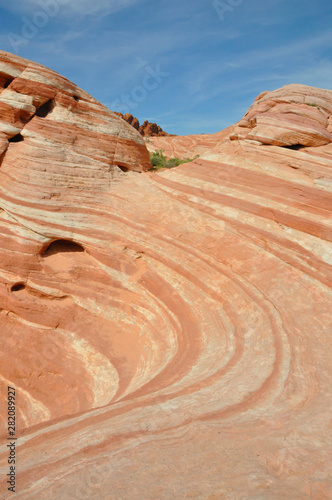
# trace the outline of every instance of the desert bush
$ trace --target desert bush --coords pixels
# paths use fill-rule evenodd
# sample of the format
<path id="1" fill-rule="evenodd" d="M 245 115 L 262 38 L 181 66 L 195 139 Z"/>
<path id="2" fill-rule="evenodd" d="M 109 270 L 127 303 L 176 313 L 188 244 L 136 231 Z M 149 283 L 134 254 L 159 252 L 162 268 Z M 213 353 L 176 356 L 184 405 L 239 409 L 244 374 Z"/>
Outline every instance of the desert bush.
<path id="1" fill-rule="evenodd" d="M 188 162 L 190 162 L 194 160 L 200 156 L 198 155 L 197 155 L 193 158 L 187 158 L 183 159 L 175 158 L 167 158 L 163 153 L 164 150 L 158 150 L 150 153 L 151 170 L 157 170 L 163 168 L 172 168 Z"/>

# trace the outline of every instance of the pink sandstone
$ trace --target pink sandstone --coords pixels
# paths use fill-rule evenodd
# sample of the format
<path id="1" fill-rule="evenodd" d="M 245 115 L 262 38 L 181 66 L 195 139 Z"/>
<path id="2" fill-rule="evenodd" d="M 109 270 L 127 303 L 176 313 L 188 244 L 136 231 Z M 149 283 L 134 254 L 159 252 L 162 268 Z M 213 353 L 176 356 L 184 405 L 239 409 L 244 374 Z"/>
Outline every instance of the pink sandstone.
<path id="1" fill-rule="evenodd" d="M 216 134 L 204 134 L 192 136 L 152 137 L 147 144 L 147 148 L 151 151 L 163 149 L 166 156 L 183 158 L 186 156 L 193 157 L 197 154 L 203 154 L 220 145 L 231 140 L 238 140 L 253 141 L 257 144 L 274 145 L 289 147 L 308 146 L 319 146 L 332 143 L 332 117 L 331 91 L 319 89 L 303 85 L 293 84 L 271 92 L 264 92 L 258 96 L 243 118 L 237 124 Z"/>
<path id="2" fill-rule="evenodd" d="M 19 466 L 16 499 L 208 499 L 331 499 L 329 451 L 331 444 L 331 243 L 332 157 L 329 110 L 332 105 L 332 92 L 292 85 L 258 98 L 242 122 L 214 136 L 158 137 L 173 156 L 201 154 L 197 160 L 163 172 L 144 172 L 148 167 L 148 153 L 137 131 L 69 82 L 49 69 L 0 51 L 1 102 L 2 158 L 0 169 L 0 310 L 1 358 L 1 498 L 10 498 L 4 478 L 8 471 L 6 386 L 16 386 Z M 306 146 L 299 150 L 280 147 L 291 143 Z M 306 101 L 319 104 L 320 109 L 305 105 Z M 50 100 L 46 110 L 37 111 Z"/>

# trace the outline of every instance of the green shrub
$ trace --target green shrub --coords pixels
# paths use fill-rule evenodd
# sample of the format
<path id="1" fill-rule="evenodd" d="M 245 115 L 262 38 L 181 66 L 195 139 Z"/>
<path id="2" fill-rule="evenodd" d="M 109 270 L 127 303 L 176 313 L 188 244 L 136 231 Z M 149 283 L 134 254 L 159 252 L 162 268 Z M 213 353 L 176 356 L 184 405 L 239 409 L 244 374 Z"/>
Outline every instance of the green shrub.
<path id="1" fill-rule="evenodd" d="M 168 160 L 167 161 L 165 166 L 168 168 L 176 167 L 177 166 L 181 164 L 181 160 L 178 158 L 171 158 Z"/>
<path id="2" fill-rule="evenodd" d="M 156 150 L 158 151 L 150 152 L 151 171 L 152 170 L 157 170 L 163 168 L 172 168 L 180 165 L 184 163 L 190 162 L 194 160 L 200 156 L 198 155 L 197 155 L 193 158 L 187 158 L 180 160 L 182 159 L 176 158 L 172 158 L 166 159 L 168 158 L 164 156 L 163 151 L 165 150 Z"/>
<path id="3" fill-rule="evenodd" d="M 155 170 L 160 168 L 164 168 L 166 165 L 167 159 L 163 154 L 163 150 L 158 150 L 156 151 L 148 153 L 150 154 L 150 160 L 152 168 L 152 170 Z"/>

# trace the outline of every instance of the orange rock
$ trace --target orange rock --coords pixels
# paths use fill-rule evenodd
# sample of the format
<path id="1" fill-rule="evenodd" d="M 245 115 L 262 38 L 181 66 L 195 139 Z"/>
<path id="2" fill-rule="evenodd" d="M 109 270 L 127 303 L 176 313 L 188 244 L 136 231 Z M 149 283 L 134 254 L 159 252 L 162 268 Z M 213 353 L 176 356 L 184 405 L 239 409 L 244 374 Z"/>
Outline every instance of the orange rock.
<path id="1" fill-rule="evenodd" d="M 132 126 L 143 136 L 169 136 L 171 135 L 163 131 L 161 127 L 154 123 L 150 123 L 147 119 L 142 125 L 140 125 L 138 119 L 131 114 L 127 113 L 123 115 L 121 112 L 115 112 L 116 115 L 120 117 Z"/>
<path id="2" fill-rule="evenodd" d="M 188 158 L 192 158 L 197 155 L 202 155 L 208 152 L 217 145 L 223 141 L 223 139 L 229 139 L 229 135 L 233 127 L 228 128 L 215 134 L 203 134 L 183 136 L 155 137 L 151 137 L 146 141 L 146 145 L 149 151 L 152 152 L 158 150 L 162 150 L 167 158 L 178 158 L 183 159 Z"/>
<path id="3" fill-rule="evenodd" d="M 245 140 L 249 143 L 253 141 L 257 144 L 273 145 L 289 147 L 321 146 L 332 142 L 332 123 L 331 118 L 332 108 L 331 91 L 319 89 L 303 85 L 293 84 L 271 92 L 264 92 L 258 96 L 243 118 L 235 125 L 215 134 L 205 134 L 190 136 L 177 136 L 169 138 L 153 137 L 147 144 L 148 151 L 163 150 L 166 156 L 183 158 L 205 153 L 229 140 Z"/>
<path id="4" fill-rule="evenodd" d="M 2 106 L 0 145 L 3 149 L 0 170 L 0 322 L 1 440 L 0 480 L 1 498 L 8 498 L 7 385 L 16 388 L 18 476 L 15 499 L 56 499 L 230 498 L 330 498 L 329 479 L 331 372 L 331 232 L 332 144 L 294 149 L 264 144 L 268 135 L 261 132 L 254 139 L 242 138 L 260 126 L 249 122 L 274 108 L 258 99 L 243 122 L 215 135 L 153 138 L 149 144 L 164 144 L 171 156 L 201 156 L 193 162 L 162 172 L 123 173 L 116 165 L 143 172 L 148 166 L 148 153 L 138 132 L 65 79 L 47 69 L 8 54 L 0 53 L 0 75 L 12 80 L 0 96 Z M 291 109 L 281 104 L 276 116 L 276 128 L 298 129 L 297 113 L 304 113 L 301 135 L 307 141 L 323 137 L 325 124 L 322 112 L 291 103 Z M 311 89 L 311 99 L 324 99 L 329 106 L 332 92 Z M 308 134 L 308 119 L 317 122 L 315 136 Z M 280 131 L 273 129 L 273 140 L 280 141 Z"/>
<path id="5" fill-rule="evenodd" d="M 139 122 L 137 118 L 132 115 L 128 113 L 126 113 L 123 117 L 125 120 L 126 121 L 131 125 L 137 130 L 139 129 Z"/>
<path id="6" fill-rule="evenodd" d="M 281 146 L 301 145 L 306 146 L 319 146 L 332 142 L 332 136 L 328 129 L 328 120 L 332 110 L 331 91 L 312 88 L 307 86 L 294 84 L 286 86 L 272 92 L 265 92 L 259 96 L 244 117 L 252 129 L 246 138 L 256 140 L 264 144 L 271 144 Z"/>
<path id="7" fill-rule="evenodd" d="M 162 128 L 155 123 L 151 123 L 146 120 L 139 128 L 139 132 L 140 132 L 142 136 L 169 136 L 171 135 L 162 130 Z"/>
<path id="8" fill-rule="evenodd" d="M 143 171 L 149 168 L 150 164 L 144 143 L 139 134 L 110 111 L 66 79 L 46 68 L 14 56 L 0 52 L 0 77 L 9 83 L 0 93 L 0 109 L 1 119 L 0 130 L 8 140 L 25 139 L 22 155 L 27 147 L 30 152 L 45 147 L 49 159 L 54 155 L 76 155 L 79 163 L 83 152 L 86 167 L 90 163 L 95 167 L 98 163 L 103 176 L 110 177 L 119 172 L 119 168 L 128 170 Z"/>

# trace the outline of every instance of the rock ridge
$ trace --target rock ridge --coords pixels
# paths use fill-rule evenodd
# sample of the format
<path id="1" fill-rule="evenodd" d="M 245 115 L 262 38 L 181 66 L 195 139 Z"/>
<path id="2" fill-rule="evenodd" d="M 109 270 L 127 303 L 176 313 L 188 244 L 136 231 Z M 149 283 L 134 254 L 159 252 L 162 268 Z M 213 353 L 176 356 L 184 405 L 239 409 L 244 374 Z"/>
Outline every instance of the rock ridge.
<path id="1" fill-rule="evenodd" d="M 173 134 L 169 134 L 162 130 L 160 126 L 155 123 L 152 123 L 147 120 L 144 121 L 142 125 L 139 124 L 139 120 L 131 114 L 129 113 L 122 114 L 121 112 L 115 112 L 115 114 L 119 116 L 132 126 L 137 130 L 138 130 L 141 135 L 146 137 L 155 136 L 170 136 Z"/>

